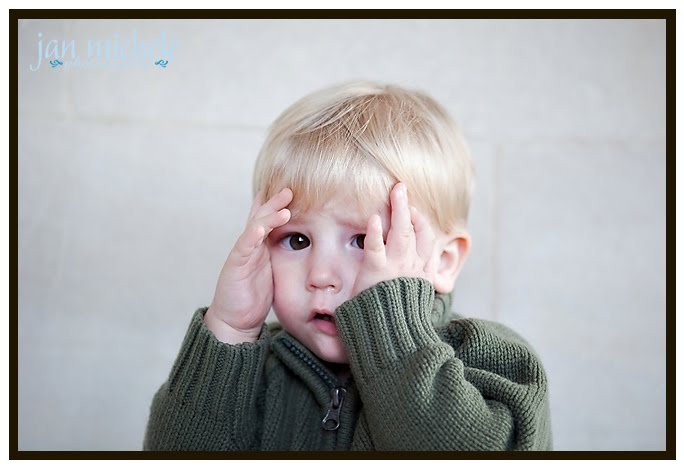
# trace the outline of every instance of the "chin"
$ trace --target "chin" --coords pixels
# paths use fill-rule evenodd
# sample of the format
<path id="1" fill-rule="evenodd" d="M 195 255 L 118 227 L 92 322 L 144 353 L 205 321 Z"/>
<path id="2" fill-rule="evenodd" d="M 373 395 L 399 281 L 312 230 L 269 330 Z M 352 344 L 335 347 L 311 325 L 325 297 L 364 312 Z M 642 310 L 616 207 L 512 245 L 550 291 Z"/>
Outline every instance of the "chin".
<path id="1" fill-rule="evenodd" d="M 339 342 L 334 342 L 337 344 L 335 345 L 317 346 L 319 347 L 315 349 L 311 349 L 314 354 L 320 359 L 328 363 L 345 364 L 349 364 L 348 356 L 345 347 Z"/>
<path id="2" fill-rule="evenodd" d="M 349 362 L 346 352 L 342 353 L 344 354 L 334 355 L 317 355 L 320 359 L 328 363 L 343 364 L 348 364 Z"/>

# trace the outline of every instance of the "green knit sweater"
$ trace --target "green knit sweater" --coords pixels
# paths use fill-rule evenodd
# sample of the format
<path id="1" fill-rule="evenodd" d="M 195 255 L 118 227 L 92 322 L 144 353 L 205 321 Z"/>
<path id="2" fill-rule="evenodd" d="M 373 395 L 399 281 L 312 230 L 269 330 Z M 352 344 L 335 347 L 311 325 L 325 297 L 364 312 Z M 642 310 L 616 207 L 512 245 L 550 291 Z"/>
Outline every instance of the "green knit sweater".
<path id="1" fill-rule="evenodd" d="M 400 278 L 380 283 L 342 304 L 335 312 L 338 331 L 348 349 L 352 378 L 343 384 L 327 365 L 276 324 L 264 327 L 257 342 L 228 345 L 217 340 L 203 322 L 204 308 L 195 313 L 171 373 L 154 397 L 144 441 L 144 450 L 551 450 L 551 435 L 546 378 L 540 361 L 525 341 L 511 330 L 496 323 L 450 315 L 451 296 L 435 295 L 431 283 L 417 278 Z"/>

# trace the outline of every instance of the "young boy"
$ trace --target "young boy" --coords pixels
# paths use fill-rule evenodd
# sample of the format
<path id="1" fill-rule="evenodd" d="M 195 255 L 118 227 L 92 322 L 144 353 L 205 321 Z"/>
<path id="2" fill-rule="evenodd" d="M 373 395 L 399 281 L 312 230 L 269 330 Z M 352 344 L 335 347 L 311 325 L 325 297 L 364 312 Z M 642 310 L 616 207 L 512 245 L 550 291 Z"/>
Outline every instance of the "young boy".
<path id="1" fill-rule="evenodd" d="M 373 83 L 355 82 L 322 90 L 295 103 L 276 120 L 259 155 L 253 181 L 256 194 L 245 229 L 228 256 L 221 273 L 211 306 L 196 311 L 169 378 L 154 397 L 144 443 L 146 450 L 549 450 L 551 443 L 546 379 L 541 363 L 523 339 L 502 325 L 450 314 L 451 292 L 471 246 L 465 227 L 472 184 L 470 155 L 458 129 L 441 106 L 423 93 Z M 272 307 L 280 324 L 263 324 Z"/>

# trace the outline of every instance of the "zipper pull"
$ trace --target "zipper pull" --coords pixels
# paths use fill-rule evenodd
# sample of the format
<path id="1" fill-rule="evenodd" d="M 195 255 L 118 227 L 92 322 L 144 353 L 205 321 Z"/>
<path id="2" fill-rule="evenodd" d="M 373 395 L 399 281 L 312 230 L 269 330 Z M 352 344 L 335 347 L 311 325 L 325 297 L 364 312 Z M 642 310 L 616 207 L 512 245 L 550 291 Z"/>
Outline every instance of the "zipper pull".
<path id="1" fill-rule="evenodd" d="M 339 428 L 340 422 L 340 413 L 343 401 L 346 393 L 345 389 L 341 387 L 338 387 L 331 390 L 331 402 L 328 410 L 322 421 L 322 428 L 329 431 L 333 431 Z"/>

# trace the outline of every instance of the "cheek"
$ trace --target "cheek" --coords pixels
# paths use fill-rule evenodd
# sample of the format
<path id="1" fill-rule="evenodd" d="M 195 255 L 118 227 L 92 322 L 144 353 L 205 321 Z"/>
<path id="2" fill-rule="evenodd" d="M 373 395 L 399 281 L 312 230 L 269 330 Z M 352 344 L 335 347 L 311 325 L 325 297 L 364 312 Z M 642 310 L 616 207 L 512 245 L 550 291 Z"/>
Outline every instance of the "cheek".
<path id="1" fill-rule="evenodd" d="M 272 307 L 282 324 L 283 322 L 283 317 L 288 318 L 291 311 L 287 308 L 295 305 L 296 297 L 296 291 L 294 288 L 293 277 L 289 275 L 292 273 L 288 268 L 288 264 L 277 257 L 272 257 L 271 264 L 274 291 L 273 292 L 273 303 Z"/>
<path id="2" fill-rule="evenodd" d="M 296 261 L 296 257 L 288 257 L 288 254 L 278 253 L 271 255 L 271 267 L 274 285 L 274 289 L 276 292 L 286 290 L 292 286 L 298 276 L 298 267 L 300 263 Z"/>
<path id="3" fill-rule="evenodd" d="M 344 267 L 345 279 L 346 283 L 345 284 L 347 288 L 351 289 L 356 279 L 361 268 L 364 256 L 363 251 L 358 249 L 355 249 L 351 251 L 346 259 L 346 262 Z"/>

